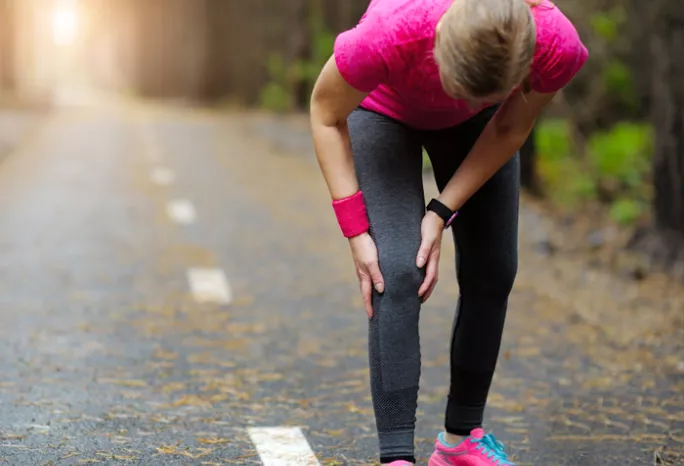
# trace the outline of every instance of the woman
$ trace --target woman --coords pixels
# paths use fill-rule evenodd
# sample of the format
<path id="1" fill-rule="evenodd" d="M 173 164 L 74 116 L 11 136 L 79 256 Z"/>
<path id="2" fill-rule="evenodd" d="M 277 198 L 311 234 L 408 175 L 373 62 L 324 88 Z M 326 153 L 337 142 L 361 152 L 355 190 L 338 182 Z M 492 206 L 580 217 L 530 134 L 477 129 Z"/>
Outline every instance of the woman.
<path id="1" fill-rule="evenodd" d="M 429 465 L 509 465 L 502 443 L 482 431 L 483 412 L 498 357 L 508 299 L 517 270 L 517 230 L 519 175 L 518 149 L 526 139 L 538 115 L 558 91 L 568 83 L 586 61 L 588 53 L 572 24 L 551 1 L 501 0 L 373 0 L 357 26 L 337 36 L 333 55 L 320 73 L 311 98 L 311 123 L 317 156 L 343 235 L 348 238 L 369 320 L 369 355 L 372 395 L 382 463 L 396 466 L 414 463 L 414 424 L 421 364 L 418 329 L 419 309 L 436 288 L 442 231 L 451 226 L 455 242 L 460 293 L 451 344 L 451 385 L 446 410 L 445 431 L 439 435 Z M 422 182 L 422 146 L 428 151 L 440 195 L 425 206 Z"/>

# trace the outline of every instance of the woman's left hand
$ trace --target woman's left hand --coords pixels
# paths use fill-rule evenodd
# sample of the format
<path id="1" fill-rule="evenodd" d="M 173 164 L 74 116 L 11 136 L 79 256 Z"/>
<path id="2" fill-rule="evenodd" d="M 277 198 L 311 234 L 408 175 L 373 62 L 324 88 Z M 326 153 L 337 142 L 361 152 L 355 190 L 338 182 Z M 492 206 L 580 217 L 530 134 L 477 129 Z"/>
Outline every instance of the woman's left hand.
<path id="1" fill-rule="evenodd" d="M 439 269 L 439 262 L 441 245 L 444 228 L 444 221 L 437 215 L 434 212 L 428 211 L 423 218 L 421 225 L 421 244 L 417 256 L 416 265 L 420 268 L 426 266 L 426 275 L 424 281 L 420 287 L 418 293 L 421 299 L 421 302 L 425 302 L 431 295 L 438 281 Z"/>

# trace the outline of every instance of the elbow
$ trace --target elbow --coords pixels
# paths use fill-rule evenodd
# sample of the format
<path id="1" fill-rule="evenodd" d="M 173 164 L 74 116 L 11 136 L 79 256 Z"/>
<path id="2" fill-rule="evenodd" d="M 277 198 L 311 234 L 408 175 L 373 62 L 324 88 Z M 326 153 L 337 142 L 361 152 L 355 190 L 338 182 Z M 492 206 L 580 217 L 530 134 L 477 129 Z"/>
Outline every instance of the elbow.
<path id="1" fill-rule="evenodd" d="M 310 114 L 311 124 L 314 126 L 331 126 L 330 121 L 330 112 L 326 103 L 325 95 L 321 92 L 317 83 L 314 87 L 310 100 Z"/>
<path id="2" fill-rule="evenodd" d="M 530 134 L 534 126 L 534 121 L 529 123 L 525 122 L 519 122 L 515 123 L 503 121 L 494 121 L 493 129 L 497 140 L 502 141 L 506 141 L 506 145 L 509 145 L 515 148 L 514 150 L 518 150 L 526 141 Z"/>
<path id="3" fill-rule="evenodd" d="M 319 89 L 316 85 L 310 99 L 310 114 L 311 124 L 320 127 L 342 129 L 346 128 L 347 122 L 347 118 L 350 112 L 350 105 L 343 96 L 332 95 L 323 88 Z"/>
<path id="4" fill-rule="evenodd" d="M 310 104 L 310 115 L 311 125 L 314 127 L 337 128 L 343 128 L 346 124 L 346 118 L 341 118 L 333 112 L 328 109 L 322 102 L 318 101 L 313 97 Z"/>
<path id="5" fill-rule="evenodd" d="M 309 104 L 309 110 L 310 118 L 312 122 L 320 118 L 321 109 L 320 108 L 321 106 L 320 99 L 317 94 L 315 87 L 310 97 Z"/>

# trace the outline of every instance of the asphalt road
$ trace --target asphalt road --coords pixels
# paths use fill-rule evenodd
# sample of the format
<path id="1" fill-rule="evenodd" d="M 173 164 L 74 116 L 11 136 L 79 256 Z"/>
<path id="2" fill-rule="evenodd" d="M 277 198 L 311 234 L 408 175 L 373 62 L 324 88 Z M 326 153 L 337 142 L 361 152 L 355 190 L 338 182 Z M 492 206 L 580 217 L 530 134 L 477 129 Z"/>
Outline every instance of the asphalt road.
<path id="1" fill-rule="evenodd" d="M 319 171 L 296 131 L 280 123 L 238 115 L 153 107 L 129 106 L 121 108 L 64 110 L 0 164 L 0 457 L 0 463 L 17 465 L 128 464 L 153 465 L 275 464 L 374 465 L 376 447 L 367 377 L 366 324 L 347 246 L 339 234 Z M 505 342 L 487 414 L 487 424 L 508 446 L 520 465 L 629 465 L 684 464 L 684 334 L 671 309 L 684 309 L 680 291 L 655 284 L 628 285 L 581 266 L 576 259 L 550 258 L 539 252 L 537 236 L 544 220 L 523 208 L 520 275 L 512 298 Z M 419 408 L 418 453 L 424 465 L 440 426 L 447 387 L 448 341 L 457 289 L 447 241 L 440 286 L 424 309 L 421 325 L 424 369 Z M 279 437 L 302 455 L 296 463 L 272 463 L 262 437 Z M 290 151 L 274 150 L 274 143 L 292 137 Z M 282 458 L 294 453 L 272 441 Z"/>

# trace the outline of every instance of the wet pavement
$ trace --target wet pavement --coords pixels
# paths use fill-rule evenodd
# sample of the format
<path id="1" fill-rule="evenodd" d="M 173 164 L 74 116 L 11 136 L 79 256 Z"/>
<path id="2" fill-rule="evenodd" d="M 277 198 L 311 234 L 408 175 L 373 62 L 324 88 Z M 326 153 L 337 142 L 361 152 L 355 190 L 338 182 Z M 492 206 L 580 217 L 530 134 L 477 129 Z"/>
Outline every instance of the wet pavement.
<path id="1" fill-rule="evenodd" d="M 301 126 L 258 115 L 216 113 L 146 106 L 63 110 L 0 165 L 0 464 L 18 465 L 125 464 L 158 465 L 263 464 L 248 428 L 298 426 L 321 465 L 374 465 L 376 441 L 368 387 L 365 320 L 346 241 L 340 237 L 323 182 Z M 506 443 L 519 465 L 629 465 L 684 464 L 684 291 L 658 278 L 629 283 L 587 266 L 581 257 L 557 255 L 550 258 L 539 249 L 550 222 L 528 206 L 521 211 L 521 268 L 511 301 L 505 341 L 487 412 L 487 427 Z M 453 246 L 445 240 L 440 285 L 423 310 L 421 325 L 424 367 L 418 414 L 417 452 L 424 465 L 440 426 L 447 388 L 449 332 L 458 290 L 453 270 Z M 188 284 L 189 269 L 221 270 L 230 283 L 230 303 L 201 302 Z M 184 221 L 169 214 L 169 202 L 191 203 L 195 213 Z"/>

